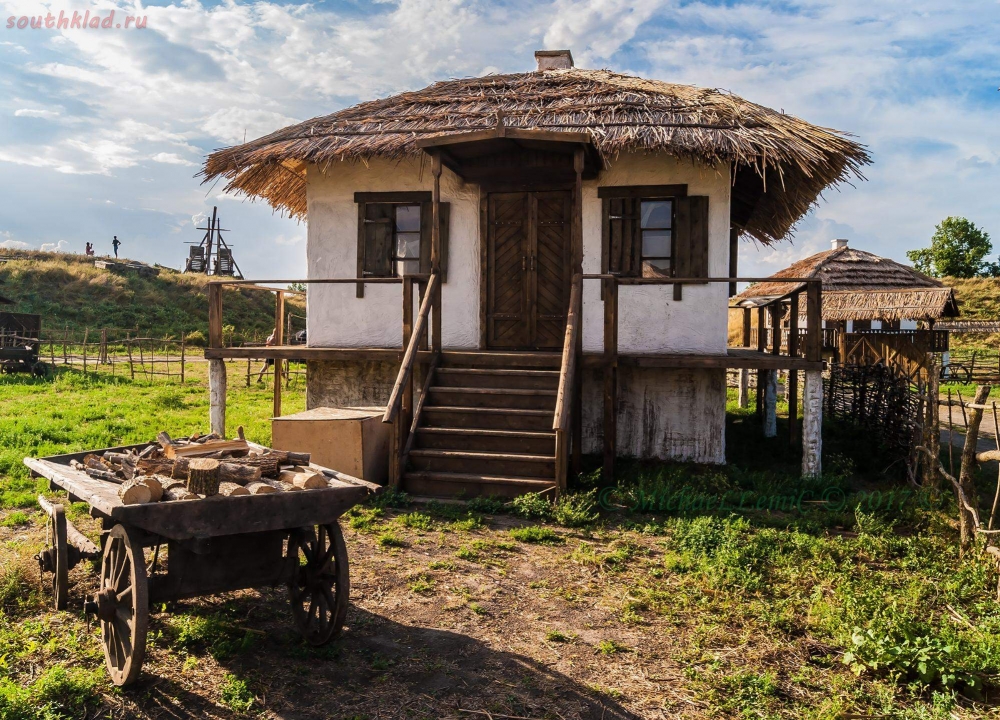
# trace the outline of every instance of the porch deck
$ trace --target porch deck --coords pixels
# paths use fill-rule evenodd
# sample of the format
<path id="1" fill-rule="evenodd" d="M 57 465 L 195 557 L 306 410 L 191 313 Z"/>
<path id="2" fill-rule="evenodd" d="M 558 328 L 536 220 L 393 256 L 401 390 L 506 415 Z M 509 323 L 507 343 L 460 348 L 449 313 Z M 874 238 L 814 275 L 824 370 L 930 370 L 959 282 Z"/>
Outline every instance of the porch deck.
<path id="1" fill-rule="evenodd" d="M 725 354 L 658 353 L 631 354 L 619 352 L 617 359 L 619 365 L 684 369 L 706 369 L 823 370 L 823 362 L 730 346 Z M 403 348 L 359 348 L 313 347 L 297 345 L 206 348 L 205 359 L 250 359 L 378 361 L 401 362 L 405 353 Z M 561 356 L 560 352 L 511 352 L 456 350 L 444 350 L 441 356 L 458 361 L 474 360 L 482 364 L 495 362 L 499 368 L 515 360 L 522 365 L 559 368 Z M 583 352 L 582 367 L 600 368 L 605 366 L 605 355 L 600 352 Z M 429 351 L 417 351 L 416 358 L 417 362 L 430 362 L 436 353 Z"/>

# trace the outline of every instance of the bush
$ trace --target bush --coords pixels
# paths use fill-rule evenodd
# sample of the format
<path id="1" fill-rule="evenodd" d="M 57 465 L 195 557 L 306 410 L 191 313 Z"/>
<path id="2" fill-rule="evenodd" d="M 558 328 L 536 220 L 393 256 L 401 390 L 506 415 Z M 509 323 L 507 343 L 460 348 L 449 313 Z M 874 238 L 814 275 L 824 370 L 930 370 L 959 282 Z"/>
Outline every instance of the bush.
<path id="1" fill-rule="evenodd" d="M 48 668 L 29 685 L 16 683 L 7 678 L 0 678 L 0 717 L 4 720 L 52 720 L 87 716 L 88 707 L 96 704 L 99 698 L 97 691 L 99 674 L 95 671 L 86 671 L 79 668 L 68 669 L 57 665 Z"/>
<path id="2" fill-rule="evenodd" d="M 198 347 L 204 347 L 207 343 L 207 339 L 204 333 L 198 329 L 185 335 L 185 344 Z"/>
<path id="3" fill-rule="evenodd" d="M 512 504 L 514 514 L 527 519 L 549 519 L 552 515 L 552 504 L 538 493 L 527 493 L 513 499 Z"/>
<path id="4" fill-rule="evenodd" d="M 467 505 L 471 511 L 487 514 L 496 514 L 504 511 L 507 505 L 506 499 L 501 497 L 492 496 L 478 496 L 469 500 Z"/>
<path id="5" fill-rule="evenodd" d="M 552 517 L 559 524 L 565 527 L 575 528 L 588 526 L 597 520 L 598 514 L 596 507 L 596 488 L 584 493 L 568 494 L 562 495 L 552 507 Z"/>
<path id="6" fill-rule="evenodd" d="M 220 703 L 235 712 L 242 714 L 248 712 L 254 703 L 255 699 L 246 682 L 232 674 L 226 673 L 220 686 Z"/>

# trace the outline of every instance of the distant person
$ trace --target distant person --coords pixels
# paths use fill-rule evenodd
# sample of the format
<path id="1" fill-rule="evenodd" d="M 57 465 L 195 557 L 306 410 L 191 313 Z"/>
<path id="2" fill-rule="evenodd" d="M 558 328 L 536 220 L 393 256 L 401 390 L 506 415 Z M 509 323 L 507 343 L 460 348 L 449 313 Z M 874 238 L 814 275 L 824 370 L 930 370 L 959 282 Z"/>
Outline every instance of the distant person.
<path id="1" fill-rule="evenodd" d="M 118 258 L 118 249 L 122 243 L 118 240 L 117 236 L 114 236 L 113 243 L 113 248 L 116 259 Z"/>
<path id="2" fill-rule="evenodd" d="M 93 243 L 87 241 L 85 252 L 86 256 L 91 257 L 95 255 L 95 252 L 93 247 Z"/>

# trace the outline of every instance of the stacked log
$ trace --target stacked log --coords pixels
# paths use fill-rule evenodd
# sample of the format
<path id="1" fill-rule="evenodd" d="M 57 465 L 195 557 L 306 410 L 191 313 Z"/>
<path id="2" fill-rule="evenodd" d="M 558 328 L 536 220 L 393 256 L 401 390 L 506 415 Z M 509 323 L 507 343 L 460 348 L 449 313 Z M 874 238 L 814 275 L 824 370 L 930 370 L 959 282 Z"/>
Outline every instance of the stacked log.
<path id="1" fill-rule="evenodd" d="M 207 458 L 193 458 L 188 464 L 187 490 L 191 492 L 208 497 L 218 494 L 220 481 L 219 474 L 220 461 Z"/>

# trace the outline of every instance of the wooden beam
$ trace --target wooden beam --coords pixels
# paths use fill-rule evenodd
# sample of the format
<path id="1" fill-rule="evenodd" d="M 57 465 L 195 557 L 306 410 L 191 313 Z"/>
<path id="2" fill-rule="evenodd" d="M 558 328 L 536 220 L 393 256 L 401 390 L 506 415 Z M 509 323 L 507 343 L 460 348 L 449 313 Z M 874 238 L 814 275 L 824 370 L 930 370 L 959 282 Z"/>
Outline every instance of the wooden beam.
<path id="1" fill-rule="evenodd" d="M 406 380 L 401 401 L 401 409 L 399 417 L 394 427 L 398 434 L 397 445 L 401 451 L 398 456 L 399 468 L 398 477 L 401 478 L 404 468 L 404 461 L 405 449 L 409 443 L 408 432 L 409 425 L 412 419 L 413 405 L 413 379 L 414 375 L 411 371 Z M 413 329 L 413 281 L 409 278 L 404 278 L 402 304 L 402 333 L 403 347 L 407 347 L 411 344 Z"/>
<path id="2" fill-rule="evenodd" d="M 739 241 L 740 229 L 735 226 L 731 226 L 730 230 L 729 247 L 729 275 L 735 277 L 738 273 L 738 261 Z M 729 282 L 729 297 L 734 297 L 737 293 L 737 282 Z"/>
<path id="3" fill-rule="evenodd" d="M 273 417 L 281 417 L 282 392 L 282 368 L 286 360 L 277 357 L 274 361 L 273 413 Z M 275 345 L 280 345 L 284 344 L 284 292 L 278 291 L 275 297 L 275 327 L 274 331 Z"/>
<path id="4" fill-rule="evenodd" d="M 577 148 L 574 153 L 574 167 L 576 178 L 573 196 L 574 205 L 572 219 L 573 244 L 574 248 L 574 264 L 573 269 L 575 283 L 580 287 L 577 297 L 577 331 L 574 351 L 575 355 L 574 365 L 579 366 L 582 361 L 582 333 L 579 328 L 582 321 L 582 279 L 583 241 L 582 237 L 583 173 L 585 162 L 584 150 L 582 146 Z M 574 475 L 578 475 L 582 470 L 582 395 L 583 373 L 579 370 L 574 374 L 572 412 L 572 467 Z"/>
<path id="5" fill-rule="evenodd" d="M 618 345 L 617 341 L 618 327 L 618 284 L 613 280 L 605 281 L 604 312 L 604 383 L 603 464 L 602 472 L 604 479 L 609 481 L 614 478 L 614 467 L 616 455 L 617 433 L 617 363 Z"/>
<path id="6" fill-rule="evenodd" d="M 406 348 L 401 365 L 400 371 L 392 390 L 383 419 L 385 423 L 393 422 L 400 408 L 403 389 L 412 371 L 414 361 L 418 351 L 419 337 L 425 332 L 431 300 L 434 296 L 434 292 L 439 283 L 439 276 L 433 272 L 428 285 L 428 289 L 421 304 L 411 337 L 411 341 Z"/>
<path id="7" fill-rule="evenodd" d="M 757 320 L 757 346 L 756 348 L 758 352 L 764 352 L 766 348 L 766 334 L 764 318 L 765 318 L 765 306 L 758 307 Z"/>
<path id="8" fill-rule="evenodd" d="M 208 287 L 209 299 L 209 321 L 208 325 L 209 335 L 209 348 L 219 348 L 223 347 L 222 320 L 222 288 L 221 284 L 215 283 L 209 283 Z"/>
<path id="9" fill-rule="evenodd" d="M 790 368 L 787 375 L 788 390 L 787 394 L 789 427 L 789 440 L 792 445 L 796 445 L 800 439 L 800 431 L 798 417 L 798 371 Z M 799 300 L 800 292 L 795 292 L 790 299 L 790 307 L 788 353 L 789 357 L 798 357 L 798 351 L 799 329 L 798 325 L 799 311 Z"/>
<path id="10" fill-rule="evenodd" d="M 777 303 L 773 303 L 768 306 L 771 320 L 771 353 L 774 355 L 780 355 L 781 341 L 781 306 Z"/>
<path id="11" fill-rule="evenodd" d="M 806 359 L 813 361 L 820 361 L 822 357 L 822 302 L 821 293 L 822 283 L 818 280 L 810 280 L 807 284 L 807 332 Z"/>
<path id="12" fill-rule="evenodd" d="M 742 347 L 749 348 L 751 347 L 752 312 L 749 307 L 742 308 L 743 314 L 742 337 Z"/>
<path id="13" fill-rule="evenodd" d="M 432 156 L 433 189 L 432 194 L 432 235 L 431 258 L 432 273 L 440 277 L 441 265 L 441 221 L 440 204 L 441 200 L 440 179 L 442 170 L 440 153 L 434 152 Z M 433 318 L 432 349 L 436 352 L 440 352 L 442 348 L 442 320 L 441 316 L 442 310 L 441 284 L 439 280 L 433 287 Z"/>

